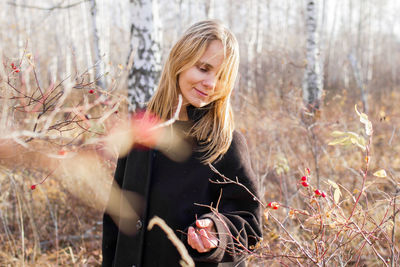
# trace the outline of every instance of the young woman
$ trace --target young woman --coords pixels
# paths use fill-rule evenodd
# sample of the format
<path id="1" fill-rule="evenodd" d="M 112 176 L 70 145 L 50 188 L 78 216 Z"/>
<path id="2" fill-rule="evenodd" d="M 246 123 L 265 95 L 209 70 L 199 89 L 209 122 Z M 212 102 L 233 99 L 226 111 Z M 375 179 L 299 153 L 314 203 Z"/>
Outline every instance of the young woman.
<path id="1" fill-rule="evenodd" d="M 173 47 L 165 64 L 157 91 L 148 104 L 147 111 L 164 120 L 170 120 L 177 111 L 179 95 L 182 95 L 183 105 L 179 112 L 179 119 L 173 123 L 172 128 L 185 134 L 192 151 L 191 156 L 183 161 L 177 162 L 156 149 L 132 149 L 129 154 L 118 160 L 114 181 L 125 191 L 135 193 L 135 197 L 131 204 L 140 217 L 134 221 L 112 220 L 108 214 L 104 214 L 103 229 L 103 266 L 179 266 L 181 257 L 176 248 L 161 229 L 155 226 L 151 231 L 147 230 L 148 221 L 155 216 L 162 218 L 175 232 L 186 246 L 196 266 L 244 266 L 243 256 L 261 239 L 260 205 L 257 200 L 258 191 L 256 178 L 251 168 L 247 146 L 243 136 L 234 130 L 230 98 L 238 71 L 239 55 L 237 40 L 231 32 L 218 21 L 208 20 L 193 24 Z M 131 227 L 134 231 L 121 231 L 127 227 Z"/>

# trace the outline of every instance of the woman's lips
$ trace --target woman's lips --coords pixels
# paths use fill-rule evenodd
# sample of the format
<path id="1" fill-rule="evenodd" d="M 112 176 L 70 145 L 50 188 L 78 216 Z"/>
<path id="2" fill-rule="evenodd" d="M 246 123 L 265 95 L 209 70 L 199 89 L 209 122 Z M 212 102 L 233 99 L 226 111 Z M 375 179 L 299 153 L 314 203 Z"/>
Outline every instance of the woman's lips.
<path id="1" fill-rule="evenodd" d="M 205 97 L 209 95 L 195 88 L 193 89 L 200 95 Z"/>

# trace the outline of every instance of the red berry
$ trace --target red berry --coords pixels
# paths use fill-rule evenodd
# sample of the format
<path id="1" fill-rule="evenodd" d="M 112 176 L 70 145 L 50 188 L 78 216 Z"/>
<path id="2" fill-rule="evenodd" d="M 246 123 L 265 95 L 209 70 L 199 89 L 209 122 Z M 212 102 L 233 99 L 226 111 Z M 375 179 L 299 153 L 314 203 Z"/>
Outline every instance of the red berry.
<path id="1" fill-rule="evenodd" d="M 324 192 L 321 192 L 321 195 L 324 199 L 326 196 Z"/>
<path id="2" fill-rule="evenodd" d="M 304 177 L 301 177 L 301 181 L 305 181 L 303 182 L 307 181 L 307 177 L 306 176 L 302 176 Z"/>
<path id="3" fill-rule="evenodd" d="M 271 202 L 267 204 L 267 207 L 277 210 L 276 209 L 280 208 L 279 207 L 279 203 L 275 202 Z"/>
<path id="4" fill-rule="evenodd" d="M 94 92 L 93 88 L 92 90 L 91 88 L 89 91 L 90 94 L 93 94 Z"/>
<path id="5" fill-rule="evenodd" d="M 11 66 L 14 70 L 16 67 L 14 63 L 11 63 Z"/>
<path id="6" fill-rule="evenodd" d="M 317 189 L 316 188 L 315 193 L 317 196 L 321 196 L 322 194 L 323 193 L 319 190 Z"/>
<path id="7" fill-rule="evenodd" d="M 305 187 L 308 187 L 310 185 L 305 181 L 304 180 L 301 184 Z"/>
<path id="8" fill-rule="evenodd" d="M 16 74 L 17 73 L 21 71 L 19 69 L 15 69 Z"/>
<path id="9" fill-rule="evenodd" d="M 36 185 L 32 185 L 31 188 L 31 190 L 35 190 L 36 189 Z"/>
<path id="10" fill-rule="evenodd" d="M 66 153 L 68 152 L 62 149 L 58 151 L 58 155 L 62 155 L 61 156 L 68 154 Z"/>

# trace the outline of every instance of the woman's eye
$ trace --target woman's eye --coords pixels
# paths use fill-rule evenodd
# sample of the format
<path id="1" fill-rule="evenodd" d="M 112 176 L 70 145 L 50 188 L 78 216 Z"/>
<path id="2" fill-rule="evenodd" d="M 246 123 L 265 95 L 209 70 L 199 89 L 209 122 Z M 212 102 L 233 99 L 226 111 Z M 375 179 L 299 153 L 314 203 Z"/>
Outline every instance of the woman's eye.
<path id="1" fill-rule="evenodd" d="M 198 67 L 198 69 L 202 72 L 206 72 L 209 70 L 206 68 L 202 67 Z"/>

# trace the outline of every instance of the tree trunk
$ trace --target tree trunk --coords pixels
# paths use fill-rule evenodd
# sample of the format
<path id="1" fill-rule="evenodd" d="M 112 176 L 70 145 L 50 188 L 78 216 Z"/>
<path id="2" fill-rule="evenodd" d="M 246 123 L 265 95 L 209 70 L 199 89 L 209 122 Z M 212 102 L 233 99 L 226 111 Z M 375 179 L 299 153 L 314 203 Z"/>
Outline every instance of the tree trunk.
<path id="1" fill-rule="evenodd" d="M 266 89 L 265 84 L 260 78 L 265 76 L 264 75 L 262 67 L 263 59 L 262 61 L 263 49 L 263 35 L 264 31 L 263 30 L 264 28 L 262 24 L 263 14 L 263 3 L 259 1 L 257 3 L 257 19 L 256 26 L 257 30 L 256 40 L 256 44 L 255 48 L 256 52 L 255 63 L 255 83 L 256 91 L 258 92 L 260 103 L 264 104 L 265 97 L 266 93 Z"/>
<path id="2" fill-rule="evenodd" d="M 320 108 L 320 104 L 322 93 L 323 87 L 322 80 L 323 74 L 320 61 L 320 54 L 318 44 L 317 16 L 316 0 L 307 0 L 306 21 L 307 40 L 306 47 L 307 65 L 303 83 L 303 100 L 306 107 L 308 111 L 313 113 Z"/>
<path id="3" fill-rule="evenodd" d="M 205 8 L 205 14 L 208 19 L 210 19 L 214 17 L 214 0 L 207 0 L 204 2 Z"/>
<path id="4" fill-rule="evenodd" d="M 93 37 L 94 52 L 95 64 L 95 69 L 94 67 L 95 73 L 96 85 L 102 88 L 103 89 L 105 89 L 104 77 L 103 59 L 102 61 L 101 55 L 99 37 L 96 19 L 97 13 L 97 7 L 96 0 L 90 0 L 91 14 L 92 23 Z"/>
<path id="5" fill-rule="evenodd" d="M 356 82 L 358 87 L 359 87 L 361 94 L 361 98 L 363 106 L 363 112 L 367 114 L 368 114 L 368 110 L 367 93 L 364 82 L 364 79 L 362 69 L 359 62 L 357 60 L 353 54 L 349 54 L 349 58 L 353 71 Z"/>
<path id="6" fill-rule="evenodd" d="M 93 65 L 92 52 L 90 44 L 89 26 L 85 26 L 90 24 L 88 24 L 87 11 L 87 7 L 86 2 L 82 3 L 81 7 L 82 15 L 83 25 L 85 25 L 83 28 L 83 32 L 85 39 L 86 40 L 82 46 L 83 48 L 84 46 L 85 53 L 82 53 L 82 55 L 85 55 L 86 65 L 86 69 L 88 69 L 89 76 L 89 80 L 93 80 L 91 79 L 96 76 L 93 72 L 92 65 Z"/>
<path id="7" fill-rule="evenodd" d="M 132 111 L 138 108 L 144 108 L 145 104 L 154 92 L 159 76 L 161 68 L 160 65 L 161 60 L 160 51 L 160 37 L 157 0 L 130 0 L 131 18 L 131 51 L 130 55 L 134 55 L 133 65 L 129 72 L 128 85 L 128 90 L 129 110 Z"/>
<path id="8" fill-rule="evenodd" d="M 258 0 L 250 0 L 249 16 L 247 17 L 248 21 L 247 20 L 248 25 L 247 27 L 249 35 L 248 34 L 247 57 L 247 83 L 246 92 L 253 92 L 257 93 L 255 89 L 255 81 L 256 77 L 255 72 L 256 67 L 254 66 L 256 55 L 255 56 L 256 51 L 257 31 L 257 15 L 258 11 L 257 4 Z"/>

